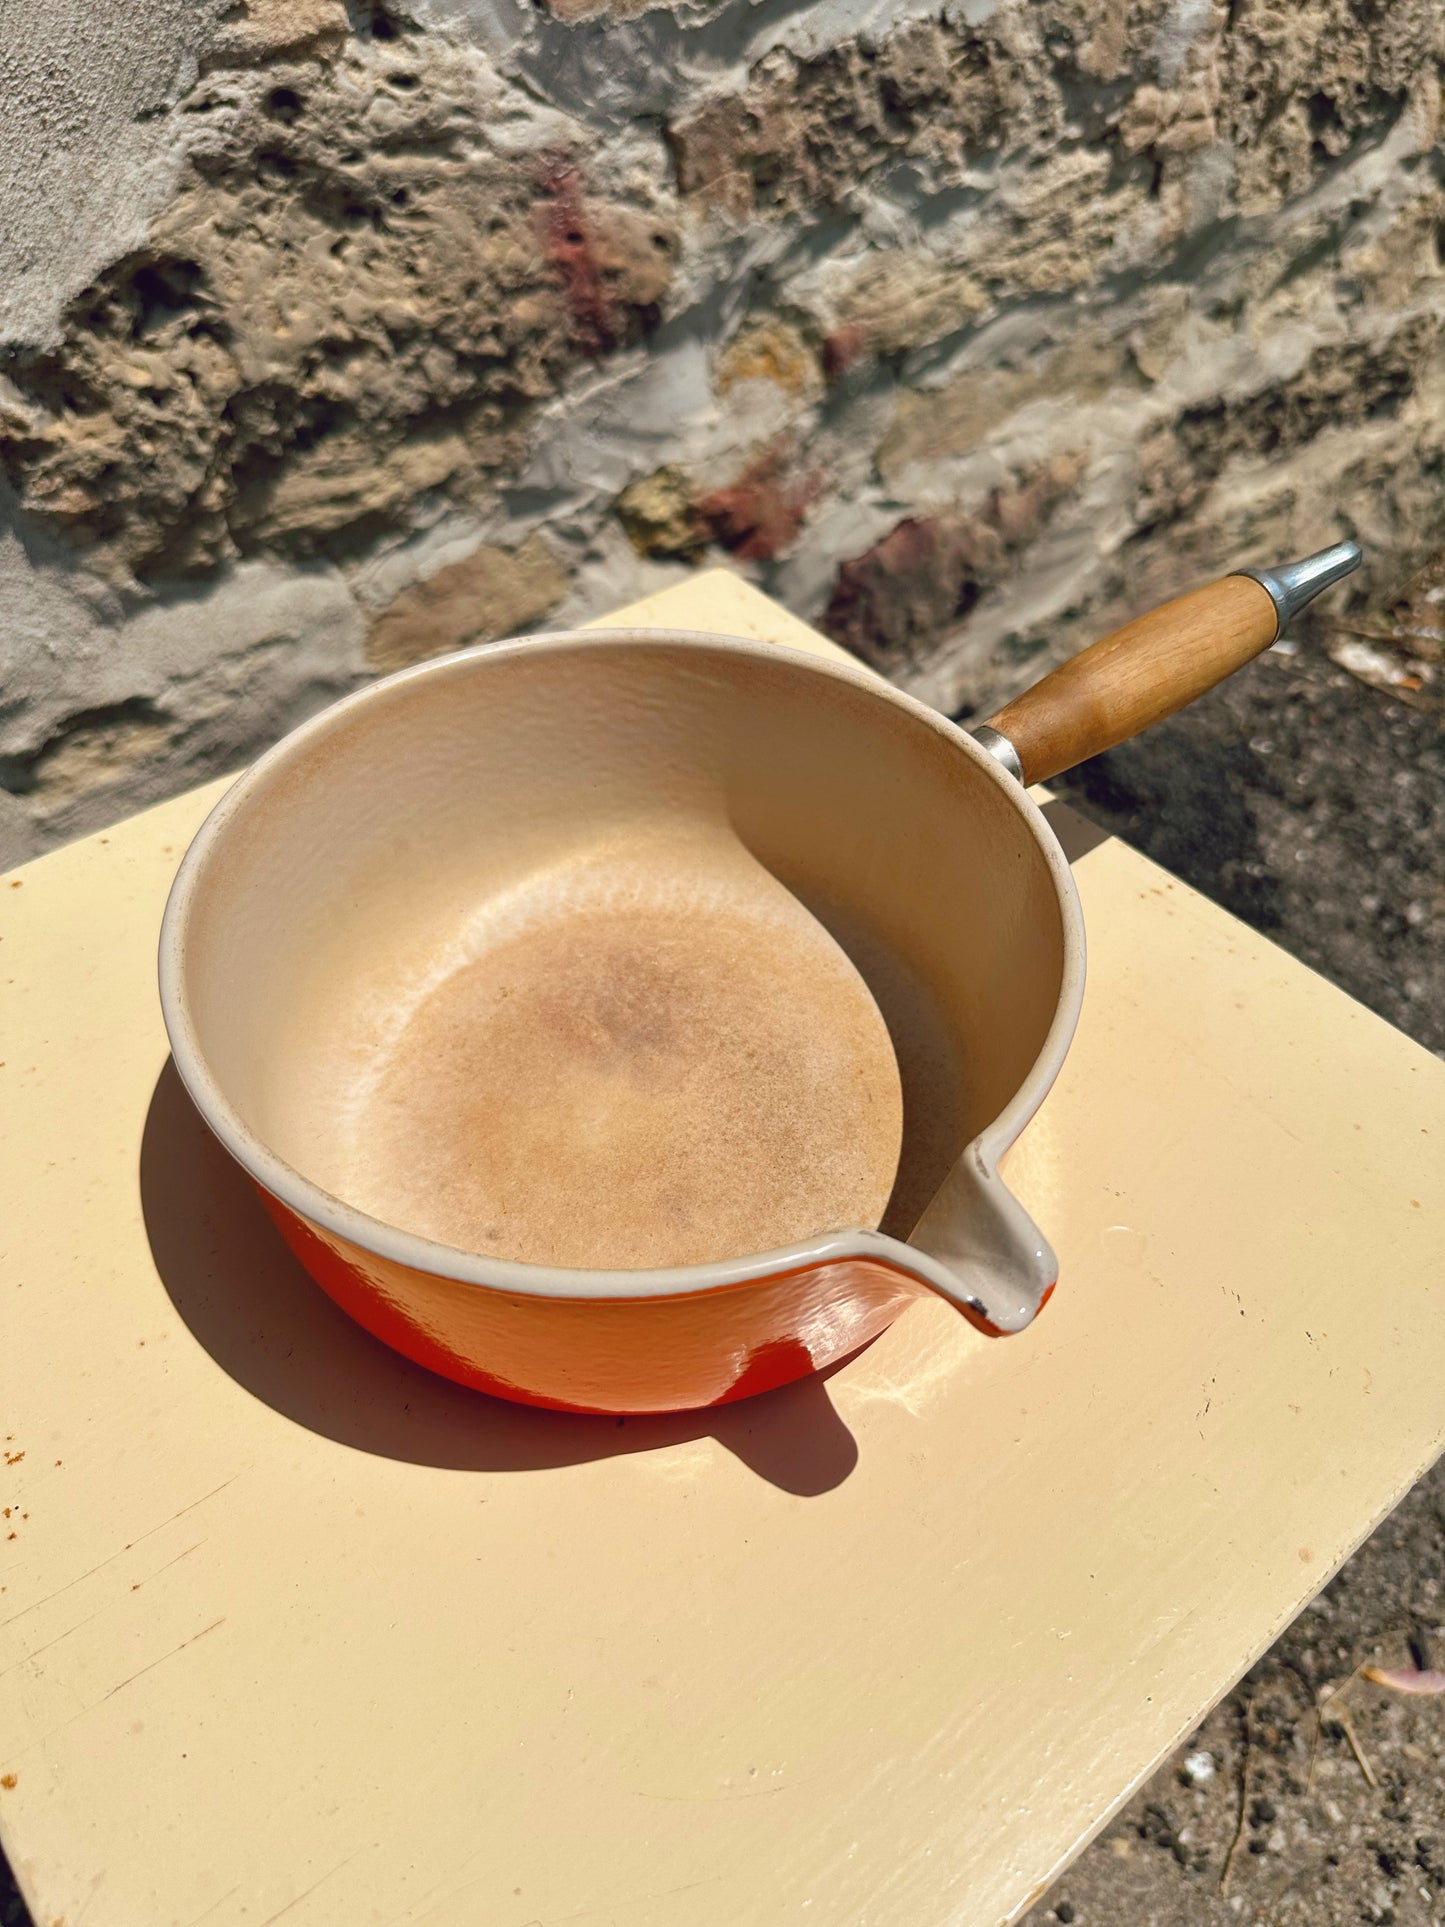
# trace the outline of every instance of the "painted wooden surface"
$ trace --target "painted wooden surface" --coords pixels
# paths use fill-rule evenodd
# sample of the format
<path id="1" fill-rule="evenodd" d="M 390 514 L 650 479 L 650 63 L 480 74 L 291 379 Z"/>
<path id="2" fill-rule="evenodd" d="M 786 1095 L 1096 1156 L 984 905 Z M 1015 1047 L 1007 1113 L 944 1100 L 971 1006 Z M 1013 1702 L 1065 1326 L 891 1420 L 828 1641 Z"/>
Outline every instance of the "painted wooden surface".
<path id="1" fill-rule="evenodd" d="M 576 1420 L 487 1402 L 408 1367 L 348 1324 L 292 1263 L 246 1186 L 205 1138 L 169 1072 L 154 990 L 154 939 L 168 880 L 216 785 L 48 857 L 0 883 L 0 1435 L 0 1832 L 40 1926 L 545 1927 L 981 1927 L 1013 1918 L 1267 1643 L 1434 1457 L 1445 1436 L 1444 1066 L 1127 848 L 1069 827 L 1093 948 L 1085 1017 L 1065 1072 L 1010 1168 L 1062 1257 L 1062 1283 L 1038 1325 L 1017 1339 L 983 1340 L 939 1302 L 924 1303 L 833 1376 L 696 1420 Z M 807 644 L 810 633 L 731 577 L 706 574 L 629 614 Z"/>

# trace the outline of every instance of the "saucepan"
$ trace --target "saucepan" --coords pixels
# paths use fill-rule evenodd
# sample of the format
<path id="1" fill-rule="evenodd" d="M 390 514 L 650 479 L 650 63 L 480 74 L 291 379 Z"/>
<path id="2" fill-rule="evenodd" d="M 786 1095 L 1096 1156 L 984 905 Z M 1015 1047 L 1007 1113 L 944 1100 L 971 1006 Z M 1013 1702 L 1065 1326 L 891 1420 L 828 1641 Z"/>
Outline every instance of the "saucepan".
<path id="1" fill-rule="evenodd" d="M 470 649 L 378 681 L 311 720 L 262 757 L 215 807 L 181 863 L 163 922 L 159 983 L 175 1064 L 204 1121 L 252 1178 L 290 1246 L 321 1286 L 365 1328 L 415 1361 L 482 1391 L 543 1406 L 617 1414 L 709 1406 L 774 1387 L 847 1356 L 929 1292 L 997 1336 L 1026 1329 L 1055 1286 L 1054 1254 L 1000 1171 L 1065 1059 L 1084 992 L 1084 927 L 1067 859 L 1027 789 L 1179 708 L 1272 643 L 1293 611 L 1359 563 L 1345 542 L 1290 567 L 1234 574 L 1161 607 L 1076 656 L 971 733 L 858 668 L 737 638 L 643 629 L 547 634 Z"/>

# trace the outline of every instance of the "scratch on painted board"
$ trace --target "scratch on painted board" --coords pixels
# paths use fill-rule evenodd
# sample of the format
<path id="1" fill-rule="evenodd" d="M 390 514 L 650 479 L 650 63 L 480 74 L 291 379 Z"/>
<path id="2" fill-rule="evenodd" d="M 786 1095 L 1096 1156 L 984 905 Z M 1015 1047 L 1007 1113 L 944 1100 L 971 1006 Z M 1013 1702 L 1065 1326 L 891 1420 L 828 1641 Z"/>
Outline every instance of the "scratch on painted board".
<path id="1" fill-rule="evenodd" d="M 359 1848 L 322 1875 L 305 1890 L 297 1895 L 277 1912 L 267 1918 L 261 1927 L 273 1927 L 273 1923 L 279 1920 L 312 1894 L 325 1882 L 357 1858 L 363 1849 Z"/>
<path id="2" fill-rule="evenodd" d="M 138 1590 L 141 1585 L 148 1583 L 192 1553 L 207 1541 L 202 1540 L 185 1549 L 148 1575 L 145 1580 L 133 1583 L 132 1590 Z"/>
<path id="3" fill-rule="evenodd" d="M 226 1622 L 222 1616 L 169 1651 L 120 1682 L 108 1691 L 97 1704 L 102 1704 L 139 1678 L 167 1661 Z"/>
<path id="4" fill-rule="evenodd" d="M 656 1899 L 668 1898 L 688 1891 L 692 1891 L 711 1885 L 717 1884 L 724 1878 L 722 1874 L 675 1886 L 667 1889 L 638 1896 L 628 1904 L 634 1906 Z"/>
<path id="5" fill-rule="evenodd" d="M 239 1885 L 234 1886 L 186 1924 L 186 1927 L 200 1927 L 200 1923 L 204 1921 L 212 1915 L 230 1898 L 240 1891 Z"/>
<path id="6" fill-rule="evenodd" d="M 76 1917 L 74 1927 L 81 1927 L 93 1903 L 105 1881 L 105 1876 L 103 1872 L 96 1875 L 93 1879 L 90 1892 Z"/>
<path id="7" fill-rule="evenodd" d="M 34 1602 L 0 1623 L 0 1631 L 11 1625 L 74 1588 L 123 1557 L 135 1547 L 225 1490 L 248 1470 L 247 1466 L 217 1487 L 166 1518 L 108 1557 L 53 1592 Z"/>
<path id="8" fill-rule="evenodd" d="M 133 1546 L 142 1542 L 219 1494 L 243 1475 L 250 1467 L 246 1466 L 206 1494 L 184 1506 L 164 1520 L 127 1544 L 124 1550 L 130 1550 Z"/>
<path id="9" fill-rule="evenodd" d="M 7 1667 L 0 1671 L 0 1679 L 5 1678 L 22 1667 L 37 1659 L 42 1654 L 102 1616 L 114 1608 L 107 1606 L 85 1618 L 54 1638 L 33 1649 Z"/>
<path id="10" fill-rule="evenodd" d="M 97 1619 L 114 1610 L 119 1601 L 113 1600 L 54 1638 L 33 1649 L 0 1672 L 0 1680 L 37 1658 Z M 199 1548 L 204 1540 L 193 1545 L 158 1569 L 149 1577 L 154 1578 Z"/>
<path id="11" fill-rule="evenodd" d="M 136 1678 L 151 1670 L 224 1623 L 224 1616 L 188 1639 L 179 1646 L 112 1688 L 98 1701 L 65 1719 L 9 1757 L 19 1759 L 47 1745 L 62 1732 L 90 1715 Z"/>

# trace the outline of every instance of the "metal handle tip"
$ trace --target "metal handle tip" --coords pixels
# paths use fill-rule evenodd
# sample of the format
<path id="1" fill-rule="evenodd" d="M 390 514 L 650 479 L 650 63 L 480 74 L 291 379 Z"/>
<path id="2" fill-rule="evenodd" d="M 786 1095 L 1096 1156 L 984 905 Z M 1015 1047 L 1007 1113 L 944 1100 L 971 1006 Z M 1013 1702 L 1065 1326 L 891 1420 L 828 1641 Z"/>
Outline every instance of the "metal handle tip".
<path id="1" fill-rule="evenodd" d="M 1347 540 L 1332 545 L 1304 559 L 1269 569 L 1247 568 L 1236 572 L 1259 582 L 1271 597 L 1277 612 L 1277 633 L 1282 635 L 1289 621 L 1318 595 L 1354 571 L 1364 558 L 1359 542 Z"/>

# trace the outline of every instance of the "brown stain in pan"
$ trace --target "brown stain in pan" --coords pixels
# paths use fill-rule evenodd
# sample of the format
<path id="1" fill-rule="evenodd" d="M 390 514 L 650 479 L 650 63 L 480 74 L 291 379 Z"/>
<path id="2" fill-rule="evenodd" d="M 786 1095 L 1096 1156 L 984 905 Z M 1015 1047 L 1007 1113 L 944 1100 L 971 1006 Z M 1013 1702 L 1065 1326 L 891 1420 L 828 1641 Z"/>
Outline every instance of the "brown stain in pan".
<path id="1" fill-rule="evenodd" d="M 346 1195 L 371 1215 L 458 1248 L 542 1264 L 602 1268 L 674 1266 L 766 1251 L 824 1231 L 879 1223 L 895 1177 L 902 1129 L 902 1095 L 891 1041 L 868 990 L 840 948 L 806 912 L 760 917 L 735 904 L 666 902 L 573 912 L 517 931 L 451 973 L 421 1001 L 389 1049 L 356 1120 Z"/>

